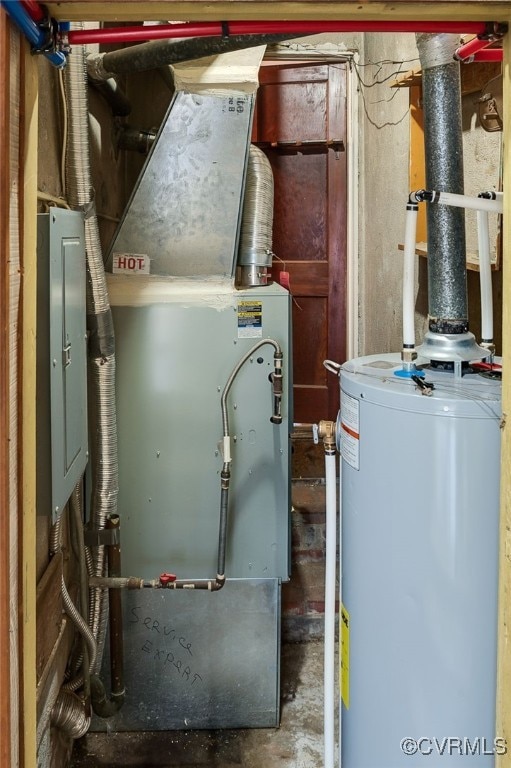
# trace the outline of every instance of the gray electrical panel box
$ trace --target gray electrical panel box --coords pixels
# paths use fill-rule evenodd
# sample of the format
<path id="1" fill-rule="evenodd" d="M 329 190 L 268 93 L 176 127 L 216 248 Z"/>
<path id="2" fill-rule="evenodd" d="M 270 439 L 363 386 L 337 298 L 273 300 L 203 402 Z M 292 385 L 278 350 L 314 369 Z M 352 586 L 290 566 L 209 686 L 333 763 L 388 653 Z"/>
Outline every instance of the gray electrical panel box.
<path id="1" fill-rule="evenodd" d="M 87 464 L 87 390 L 86 361 L 86 275 L 84 222 L 82 213 L 54 208 L 49 214 L 38 214 L 37 372 L 37 514 L 51 514 L 54 522 L 59 516 Z"/>

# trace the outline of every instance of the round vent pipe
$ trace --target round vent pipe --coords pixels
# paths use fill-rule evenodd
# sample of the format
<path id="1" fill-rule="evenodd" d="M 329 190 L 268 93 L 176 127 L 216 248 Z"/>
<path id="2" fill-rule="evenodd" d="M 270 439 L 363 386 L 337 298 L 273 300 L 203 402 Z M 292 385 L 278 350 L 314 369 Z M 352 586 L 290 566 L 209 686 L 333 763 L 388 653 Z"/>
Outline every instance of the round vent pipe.
<path id="1" fill-rule="evenodd" d="M 463 155 L 461 113 L 460 65 L 453 60 L 453 54 L 459 44 L 459 37 L 455 35 L 441 35 L 419 34 L 417 40 L 422 70 L 426 175 L 426 188 L 440 191 L 463 194 Z M 427 205 L 428 258 L 429 330 L 436 333 L 459 334 L 468 330 L 465 230 L 464 213 L 463 209 L 446 206 Z"/>
<path id="2" fill-rule="evenodd" d="M 269 284 L 269 270 L 272 265 L 272 236 L 274 192 L 273 175 L 270 163 L 263 151 L 252 144 L 249 149 L 249 156 L 243 206 L 240 243 L 236 274 L 236 282 L 239 287 L 250 287 Z"/>
<path id="3" fill-rule="evenodd" d="M 434 205 L 427 203 L 428 263 L 428 318 L 429 330 L 418 352 L 433 361 L 452 362 L 460 366 L 461 362 L 484 357 L 488 354 L 476 344 L 474 336 L 468 330 L 468 312 L 464 210 L 458 207 Z M 440 192 L 463 194 L 463 157 L 460 64 L 452 58 L 460 42 L 457 34 L 417 34 L 416 38 L 422 70 L 426 177 L 426 188 Z"/>

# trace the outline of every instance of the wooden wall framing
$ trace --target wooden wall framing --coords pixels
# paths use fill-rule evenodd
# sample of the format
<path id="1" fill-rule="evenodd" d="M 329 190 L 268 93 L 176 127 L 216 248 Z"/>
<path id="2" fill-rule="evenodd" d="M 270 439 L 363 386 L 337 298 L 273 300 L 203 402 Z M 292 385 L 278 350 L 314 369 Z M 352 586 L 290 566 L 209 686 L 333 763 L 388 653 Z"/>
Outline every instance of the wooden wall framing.
<path id="1" fill-rule="evenodd" d="M 37 69 L 26 44 L 8 21 L 4 11 L 0 10 L 0 230 L 0 765 L 11 768 L 35 765 L 35 537 L 35 377 L 25 373 L 35 370 L 35 249 L 37 152 Z"/>
<path id="2" fill-rule="evenodd" d="M 9 513 L 10 463 L 8 436 L 9 432 L 9 363 L 7 352 L 9 345 L 8 258 L 9 250 L 9 224 L 10 194 L 9 173 L 0 173 L 0 180 L 0 765 L 11 766 L 11 735 L 13 728 L 11 708 L 10 653 L 10 536 Z M 4 12 L 0 11 L 0 69 L 5 75 L 0 82 L 0 168 L 9 169 L 10 147 L 9 139 L 10 131 L 10 51 L 9 28 Z"/>

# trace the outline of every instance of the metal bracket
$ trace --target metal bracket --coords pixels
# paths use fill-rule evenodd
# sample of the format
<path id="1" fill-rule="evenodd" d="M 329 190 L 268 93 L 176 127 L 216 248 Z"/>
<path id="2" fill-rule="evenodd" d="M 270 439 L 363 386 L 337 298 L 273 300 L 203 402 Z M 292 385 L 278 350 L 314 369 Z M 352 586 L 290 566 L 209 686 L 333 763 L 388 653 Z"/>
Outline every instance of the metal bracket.
<path id="1" fill-rule="evenodd" d="M 71 344 L 69 343 L 63 348 L 62 353 L 62 364 L 64 368 L 68 367 L 71 363 Z"/>
<path id="2" fill-rule="evenodd" d="M 84 532 L 85 544 L 90 547 L 109 546 L 120 545 L 120 529 L 118 528 L 104 529 L 86 529 Z"/>
<path id="3" fill-rule="evenodd" d="M 46 12 L 44 19 L 38 23 L 38 27 L 41 33 L 44 33 L 45 37 L 40 46 L 32 46 L 31 53 L 34 55 L 38 55 L 48 53 L 52 53 L 56 51 L 56 41 L 58 30 L 58 23 Z"/>

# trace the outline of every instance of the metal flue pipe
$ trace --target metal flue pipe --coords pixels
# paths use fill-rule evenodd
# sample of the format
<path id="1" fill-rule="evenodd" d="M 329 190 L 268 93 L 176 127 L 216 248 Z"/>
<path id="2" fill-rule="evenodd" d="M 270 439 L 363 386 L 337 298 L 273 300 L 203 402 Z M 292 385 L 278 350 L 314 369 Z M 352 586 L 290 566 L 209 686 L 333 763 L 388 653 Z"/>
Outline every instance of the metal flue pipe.
<path id="1" fill-rule="evenodd" d="M 88 74 L 94 81 L 105 80 L 116 75 L 147 71 L 186 61 L 195 60 L 204 57 L 264 45 L 269 45 L 296 38 L 297 34 L 261 34 L 234 35 L 227 37 L 195 37 L 176 40 L 172 39 L 154 40 L 114 51 L 89 55 L 87 59 Z M 155 30 L 153 25 L 146 30 Z"/>
<path id="2" fill-rule="evenodd" d="M 262 150 L 254 145 L 250 145 L 243 205 L 240 240 L 236 274 L 238 285 L 245 287 L 265 285 L 269 282 L 268 272 L 271 268 L 273 255 L 272 248 L 273 209 L 274 203 L 274 186 L 272 169 L 268 159 Z"/>
<path id="3" fill-rule="evenodd" d="M 423 90 L 426 178 L 427 188 L 463 195 L 463 157 L 461 111 L 460 64 L 452 59 L 459 42 L 456 35 L 441 35 L 421 34 L 416 36 L 423 75 Z M 464 213 L 462 209 L 428 204 L 427 218 L 428 250 L 429 331 L 439 334 L 461 334 L 468 332 L 468 315 Z"/>

